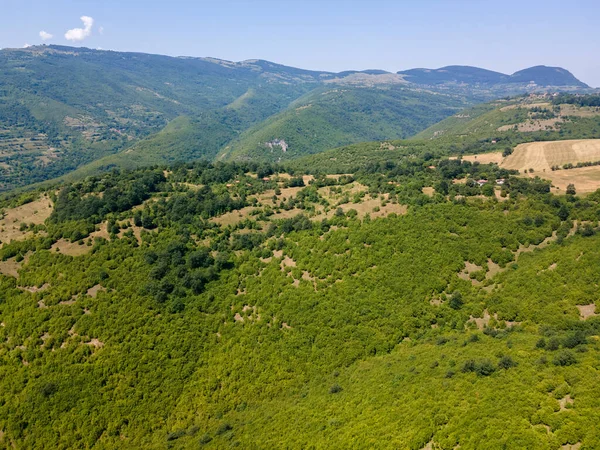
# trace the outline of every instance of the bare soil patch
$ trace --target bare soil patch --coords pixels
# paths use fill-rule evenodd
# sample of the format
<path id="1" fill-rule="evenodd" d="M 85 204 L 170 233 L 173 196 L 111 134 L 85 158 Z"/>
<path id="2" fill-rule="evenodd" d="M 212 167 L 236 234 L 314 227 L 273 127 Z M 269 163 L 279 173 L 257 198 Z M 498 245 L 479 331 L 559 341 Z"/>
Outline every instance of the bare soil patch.
<path id="1" fill-rule="evenodd" d="M 431 298 L 429 301 L 430 304 L 434 306 L 439 306 L 443 304 L 445 300 L 445 296 L 443 299 L 442 296 L 438 296 Z"/>
<path id="2" fill-rule="evenodd" d="M 96 298 L 99 292 L 102 291 L 106 291 L 106 288 L 105 288 L 99 284 L 97 284 L 87 290 L 86 294 L 91 297 Z"/>
<path id="3" fill-rule="evenodd" d="M 552 271 L 556 269 L 557 267 L 557 263 L 553 263 L 545 269 L 541 270 L 538 274 L 543 273 L 548 271 Z"/>
<path id="4" fill-rule="evenodd" d="M 486 278 L 489 279 L 493 278 L 495 275 L 501 272 L 506 269 L 501 268 L 498 264 L 494 263 L 491 259 L 488 259 L 488 271 L 486 274 Z"/>
<path id="5" fill-rule="evenodd" d="M 78 243 L 81 241 L 72 242 L 62 239 L 58 240 L 51 248 L 51 250 L 60 252 L 66 255 L 75 256 L 73 257 L 81 256 L 88 253 L 92 250 L 92 245 L 87 245 L 87 241 L 93 240 L 96 238 L 103 238 L 108 240 L 110 237 L 107 227 L 107 223 L 104 222 L 98 226 L 96 231 L 92 232 L 88 237 L 83 239 L 83 244 Z"/>
<path id="6" fill-rule="evenodd" d="M 565 397 L 560 399 L 559 402 L 560 407 L 560 411 L 564 411 L 568 409 L 567 406 L 568 405 L 572 405 L 574 402 L 570 395 L 566 395 Z"/>
<path id="7" fill-rule="evenodd" d="M 50 283 L 44 283 L 41 287 L 33 286 L 26 286 L 18 287 L 19 289 L 34 293 L 46 290 L 50 287 Z"/>
<path id="8" fill-rule="evenodd" d="M 481 318 L 477 318 L 471 315 L 468 322 L 473 323 L 475 323 L 478 329 L 482 330 L 487 327 L 491 319 L 491 315 L 489 313 L 486 308 L 483 313 L 483 317 Z"/>
<path id="9" fill-rule="evenodd" d="M 577 305 L 580 314 L 580 318 L 581 320 L 585 320 L 591 317 L 598 315 L 596 312 L 596 305 L 592 303 L 593 304 L 585 305 Z"/>
<path id="10" fill-rule="evenodd" d="M 88 345 L 92 346 L 96 348 L 102 348 L 104 345 L 104 343 L 96 338 L 94 338 L 84 344 Z"/>
<path id="11" fill-rule="evenodd" d="M 45 332 L 40 338 L 42 340 L 42 344 L 39 345 L 39 348 L 42 349 L 43 349 L 45 344 L 47 343 L 45 342 L 51 338 L 51 336 L 49 333 Z"/>
<path id="12" fill-rule="evenodd" d="M 246 314 L 246 318 L 251 321 L 256 321 L 260 320 L 261 316 L 260 315 L 257 311 L 257 306 L 255 305 L 253 306 L 245 304 L 242 309 L 242 312 Z M 243 316 L 242 319 L 244 319 Z"/>
<path id="13" fill-rule="evenodd" d="M 107 226 L 107 222 L 104 222 L 99 225 L 96 230 L 90 234 L 90 238 L 103 238 L 108 240 L 110 237 Z"/>
<path id="14" fill-rule="evenodd" d="M 542 174 L 536 174 L 542 178 L 550 180 L 555 188 L 552 192 L 565 194 L 568 184 L 574 184 L 578 194 L 587 194 L 595 191 L 600 188 L 600 166 L 592 166 L 588 167 L 576 168 L 567 170 L 547 171 Z M 533 174 L 527 174 L 527 176 L 532 177 L 536 175 L 534 172 Z"/>
<path id="15" fill-rule="evenodd" d="M 424 194 L 430 197 L 434 197 L 433 196 L 435 192 L 435 189 L 432 187 L 423 187 L 422 190 L 423 194 Z"/>
<path id="16" fill-rule="evenodd" d="M 477 272 L 483 270 L 483 267 L 475 264 L 465 260 L 465 267 L 458 275 L 460 278 L 466 281 L 471 281 L 475 285 L 481 283 L 474 278 L 471 278 L 471 273 Z"/>
<path id="17" fill-rule="evenodd" d="M 283 259 L 281 263 L 281 270 L 284 271 L 286 267 L 296 267 L 296 262 L 292 259 L 286 255 Z"/>

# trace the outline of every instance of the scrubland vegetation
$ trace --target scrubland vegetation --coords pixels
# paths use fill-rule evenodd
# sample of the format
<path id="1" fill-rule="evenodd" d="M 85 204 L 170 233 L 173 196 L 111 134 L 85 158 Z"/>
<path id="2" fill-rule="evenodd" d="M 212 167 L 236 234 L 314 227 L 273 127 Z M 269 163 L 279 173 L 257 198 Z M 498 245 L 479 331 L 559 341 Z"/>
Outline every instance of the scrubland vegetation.
<path id="1" fill-rule="evenodd" d="M 0 248 L 0 337 L 0 428 L 4 445 L 21 447 L 180 448 L 350 447 L 447 448 L 552 448 L 581 443 L 584 449 L 599 445 L 596 428 L 599 398 L 597 374 L 600 323 L 595 315 L 600 197 L 552 196 L 547 181 L 520 178 L 498 166 L 446 159 L 418 150 L 398 162 L 375 163 L 346 176 L 300 176 L 297 170 L 262 164 L 190 164 L 109 173 L 48 191 L 54 208 L 44 224 L 23 224 L 23 237 Z M 37 199 L 39 192 L 4 200 L 5 212 Z M 378 214 L 390 204 L 407 206 L 398 213 Z M 16 277 L 6 273 L 7 263 L 17 268 Z M 228 213 L 233 218 L 226 223 L 218 219 Z M 477 179 L 491 180 L 479 187 Z"/>

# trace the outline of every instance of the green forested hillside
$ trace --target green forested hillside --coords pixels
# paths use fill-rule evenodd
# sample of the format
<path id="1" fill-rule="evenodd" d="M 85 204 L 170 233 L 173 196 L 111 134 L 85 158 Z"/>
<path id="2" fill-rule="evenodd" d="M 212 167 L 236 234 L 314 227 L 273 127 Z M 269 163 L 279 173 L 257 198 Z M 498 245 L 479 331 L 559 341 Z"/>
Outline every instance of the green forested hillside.
<path id="1" fill-rule="evenodd" d="M 462 111 L 436 124 L 407 140 L 389 140 L 359 143 L 332 149 L 317 154 L 301 157 L 286 163 L 287 167 L 296 171 L 311 173 L 341 173 L 354 172 L 361 169 L 385 166 L 387 162 L 401 163 L 416 154 L 425 155 L 429 158 L 452 155 L 465 155 L 489 152 L 511 152 L 516 145 L 529 142 L 574 139 L 600 139 L 600 111 L 597 106 L 578 105 L 577 102 L 594 103 L 596 96 L 560 96 L 550 102 L 541 103 L 537 96 L 528 96 L 508 101 L 504 100 L 482 104 Z"/>
<path id="2" fill-rule="evenodd" d="M 112 167 L 137 167 L 160 163 L 206 159 L 243 160 L 282 161 L 344 145 L 373 140 L 407 138 L 466 107 L 503 96 L 539 90 L 568 89 L 562 85 L 555 89 L 542 80 L 571 79 L 568 71 L 536 67 L 524 72 L 514 83 L 490 87 L 485 80 L 503 75 L 481 69 L 455 66 L 427 72 L 426 79 L 408 75 L 421 70 L 395 74 L 379 70 L 331 72 L 302 70 L 261 60 L 233 62 L 210 58 L 176 57 L 44 45 L 18 49 L 0 49 L 0 190 L 5 191 L 71 174 L 69 180 Z M 542 84 L 534 86 L 524 79 L 532 76 Z M 181 127 L 181 116 L 189 119 L 190 127 Z M 457 82 L 445 83 L 446 76 L 457 77 Z M 589 91 L 583 84 L 574 87 L 583 93 Z"/>
<path id="3" fill-rule="evenodd" d="M 280 110 L 316 85 L 319 73 L 260 63 L 236 63 L 198 58 L 176 58 L 135 53 L 127 53 L 54 46 L 40 46 L 21 49 L 0 51 L 0 132 L 4 141 L 0 144 L 0 190 L 54 178 L 104 156 L 120 152 L 124 153 L 137 142 L 159 131 L 178 116 L 186 115 L 203 123 L 196 132 L 197 149 L 194 158 L 214 155 L 219 149 L 225 135 L 230 139 L 240 131 Z M 151 148 L 148 162 L 153 162 L 160 151 Z M 238 113 L 240 105 L 247 107 L 244 113 Z M 277 75 L 277 81 L 268 78 Z"/>
<path id="4" fill-rule="evenodd" d="M 520 178 L 497 166 L 447 159 L 424 146 L 399 161 L 383 161 L 346 176 L 299 177 L 267 164 L 199 163 L 108 173 L 63 186 L 4 200 L 0 256 L 0 443 L 10 448 L 353 448 L 462 449 L 598 447 L 600 324 L 595 312 L 599 259 L 600 197 L 553 196 L 547 181 Z M 53 212 L 43 221 L 37 212 L 50 201 Z M 492 181 L 480 187 L 473 181 L 484 178 Z"/>
<path id="5" fill-rule="evenodd" d="M 319 153 L 325 150 L 361 141 L 404 138 L 413 135 L 422 129 L 462 109 L 467 103 L 464 99 L 454 96 L 415 91 L 402 86 L 366 87 L 350 89 L 346 87 L 328 86 L 312 92 L 296 102 L 288 109 L 268 119 L 243 133 L 239 139 L 230 144 L 221 151 L 220 158 L 231 160 L 253 160 L 280 161 L 292 159 L 309 154 Z M 285 142 L 285 149 L 280 145 L 267 145 L 281 141 Z"/>
<path id="6" fill-rule="evenodd" d="M 596 137 L 600 131 L 600 109 L 594 103 L 595 95 L 561 95 L 555 96 L 534 94 L 510 99 L 499 100 L 475 106 L 445 119 L 414 136 L 414 139 L 438 139 L 456 142 L 461 140 L 495 138 L 501 139 L 508 136 L 520 134 L 524 140 L 545 140 Z"/>

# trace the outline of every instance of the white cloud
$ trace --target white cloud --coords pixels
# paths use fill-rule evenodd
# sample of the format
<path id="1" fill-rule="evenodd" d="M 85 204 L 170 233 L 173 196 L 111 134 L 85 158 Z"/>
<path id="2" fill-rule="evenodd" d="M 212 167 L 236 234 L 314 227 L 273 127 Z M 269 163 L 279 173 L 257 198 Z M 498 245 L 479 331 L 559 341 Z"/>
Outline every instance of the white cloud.
<path id="1" fill-rule="evenodd" d="M 27 48 L 31 47 L 31 45 L 27 43 L 25 44 L 24 44 L 23 48 Z"/>
<path id="2" fill-rule="evenodd" d="M 53 38 L 53 35 L 43 30 L 39 32 L 39 35 L 42 40 L 45 41 Z"/>
<path id="3" fill-rule="evenodd" d="M 68 30 L 65 34 L 65 39 L 72 41 L 81 41 L 90 36 L 92 31 L 93 22 L 94 22 L 93 18 L 88 16 L 83 16 L 79 19 L 83 22 L 84 28 L 76 28 Z"/>
<path id="4" fill-rule="evenodd" d="M 100 26 L 98 30 L 101 35 L 104 33 L 104 27 Z"/>

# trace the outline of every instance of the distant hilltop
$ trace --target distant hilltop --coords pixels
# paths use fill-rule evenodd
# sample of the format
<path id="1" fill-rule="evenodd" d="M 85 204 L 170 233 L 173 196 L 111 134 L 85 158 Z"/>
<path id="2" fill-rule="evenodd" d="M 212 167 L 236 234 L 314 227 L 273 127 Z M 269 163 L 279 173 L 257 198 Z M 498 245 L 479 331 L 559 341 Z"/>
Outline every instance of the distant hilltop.
<path id="1" fill-rule="evenodd" d="M 456 84 L 476 85 L 490 87 L 520 84 L 535 87 L 563 87 L 582 88 L 586 89 L 591 87 L 576 78 L 572 73 L 565 69 L 558 67 L 551 67 L 540 65 L 518 71 L 511 75 L 470 66 L 448 66 L 437 69 L 412 69 L 398 72 L 399 75 L 403 75 L 407 81 L 417 84 L 429 85 Z"/>

